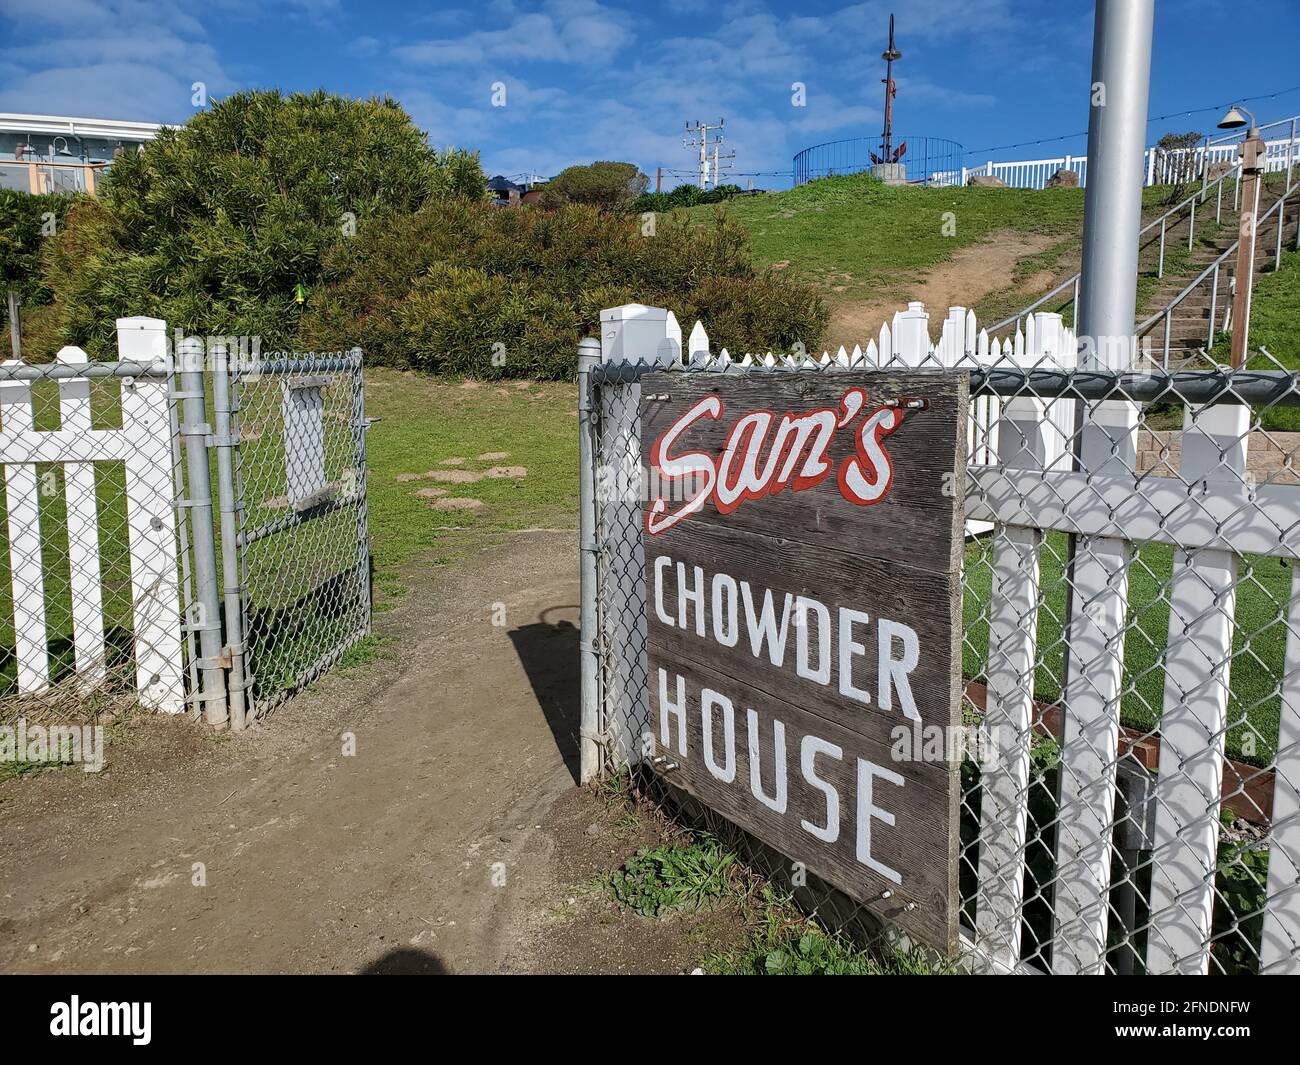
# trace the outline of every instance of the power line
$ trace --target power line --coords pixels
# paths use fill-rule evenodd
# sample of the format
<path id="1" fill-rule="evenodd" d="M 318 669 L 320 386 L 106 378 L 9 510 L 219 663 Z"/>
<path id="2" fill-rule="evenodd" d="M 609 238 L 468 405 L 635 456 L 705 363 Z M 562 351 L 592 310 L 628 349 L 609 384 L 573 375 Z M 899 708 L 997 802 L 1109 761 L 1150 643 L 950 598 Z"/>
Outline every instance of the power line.
<path id="1" fill-rule="evenodd" d="M 1274 99 L 1300 90 L 1300 84 L 1272 93 L 1237 99 L 1200 108 L 1176 111 L 1148 118 L 1147 125 L 1173 118 L 1218 111 L 1235 103 L 1246 103 Z M 1044 144 L 1086 137 L 1088 132 L 1084 131 L 1079 133 L 1043 138 L 998 146 L 983 147 L 966 151 L 966 156 L 1008 150 L 1014 148 Z"/>

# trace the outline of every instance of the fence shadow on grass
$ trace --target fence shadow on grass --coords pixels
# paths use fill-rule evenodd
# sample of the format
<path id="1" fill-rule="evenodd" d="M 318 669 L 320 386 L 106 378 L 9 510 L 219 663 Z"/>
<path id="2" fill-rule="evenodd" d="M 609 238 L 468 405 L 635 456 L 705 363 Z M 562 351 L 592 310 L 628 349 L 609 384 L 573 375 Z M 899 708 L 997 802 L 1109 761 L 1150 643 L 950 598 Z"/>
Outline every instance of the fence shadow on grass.
<path id="1" fill-rule="evenodd" d="M 565 764 L 576 784 L 580 779 L 579 743 L 580 695 L 578 628 L 566 618 L 550 622 L 549 617 L 557 612 L 567 610 L 578 611 L 578 606 L 553 606 L 540 613 L 538 621 L 512 629 L 508 633 L 546 719 Z"/>

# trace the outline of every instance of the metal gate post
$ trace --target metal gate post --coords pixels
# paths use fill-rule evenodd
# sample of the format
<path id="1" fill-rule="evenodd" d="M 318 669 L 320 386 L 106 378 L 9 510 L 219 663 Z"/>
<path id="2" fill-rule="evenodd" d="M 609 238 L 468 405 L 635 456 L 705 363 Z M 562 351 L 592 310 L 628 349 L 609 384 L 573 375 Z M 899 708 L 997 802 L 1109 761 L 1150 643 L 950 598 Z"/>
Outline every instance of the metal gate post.
<path id="1" fill-rule="evenodd" d="M 243 612 L 239 537 L 240 521 L 240 502 L 235 491 L 233 410 L 230 381 L 233 370 L 230 353 L 222 348 L 219 358 L 214 358 L 213 379 L 214 444 L 216 457 L 222 562 L 222 587 L 226 640 L 223 652 L 229 663 L 229 706 L 232 731 L 241 732 L 247 725 L 242 617 Z"/>
<path id="2" fill-rule="evenodd" d="M 601 360 L 601 344 L 597 338 L 585 338 L 580 343 L 578 357 L 579 477 L 580 628 L 579 633 L 580 677 L 580 782 L 585 784 L 596 778 L 601 771 L 600 754 L 599 660 L 596 646 L 598 598 L 597 591 L 595 486 L 596 482 L 595 453 L 596 410 L 593 403 L 590 372 Z"/>
<path id="3" fill-rule="evenodd" d="M 201 691 L 201 702 L 205 722 L 217 728 L 224 728 L 228 718 L 225 691 L 215 547 L 208 451 L 211 427 L 206 423 L 203 342 L 194 337 L 183 341 L 178 353 L 183 419 L 179 431 L 185 447 L 187 464 L 187 488 L 183 505 L 189 508 L 195 590 L 199 616 L 188 618 L 187 623 L 199 636 Z"/>

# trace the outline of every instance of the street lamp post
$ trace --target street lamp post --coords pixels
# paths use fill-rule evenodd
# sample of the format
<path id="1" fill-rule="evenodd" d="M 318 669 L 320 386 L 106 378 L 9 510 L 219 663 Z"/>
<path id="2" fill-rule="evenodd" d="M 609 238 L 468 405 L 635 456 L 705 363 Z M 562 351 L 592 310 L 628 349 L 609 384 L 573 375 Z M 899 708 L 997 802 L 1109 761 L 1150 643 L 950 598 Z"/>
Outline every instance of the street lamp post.
<path id="1" fill-rule="evenodd" d="M 1234 368 L 1244 365 L 1247 349 L 1260 184 L 1265 146 L 1252 114 L 1244 108 L 1232 107 L 1218 125 L 1221 129 L 1235 129 L 1248 126 L 1246 136 L 1240 148 L 1242 194 L 1230 351 L 1230 363 Z"/>

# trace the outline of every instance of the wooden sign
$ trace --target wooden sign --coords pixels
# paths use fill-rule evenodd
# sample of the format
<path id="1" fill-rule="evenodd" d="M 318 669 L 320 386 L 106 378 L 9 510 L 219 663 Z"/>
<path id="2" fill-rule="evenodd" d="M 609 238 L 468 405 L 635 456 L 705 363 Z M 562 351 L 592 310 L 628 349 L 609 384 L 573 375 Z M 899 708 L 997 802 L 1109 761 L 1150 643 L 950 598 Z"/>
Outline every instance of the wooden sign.
<path id="1" fill-rule="evenodd" d="M 960 582 L 967 378 L 953 373 L 870 372 L 717 374 L 651 373 L 642 379 L 642 462 L 647 476 L 644 509 L 650 717 L 657 773 L 920 940 L 951 955 L 957 950 L 958 749 L 946 740 L 960 732 Z"/>

